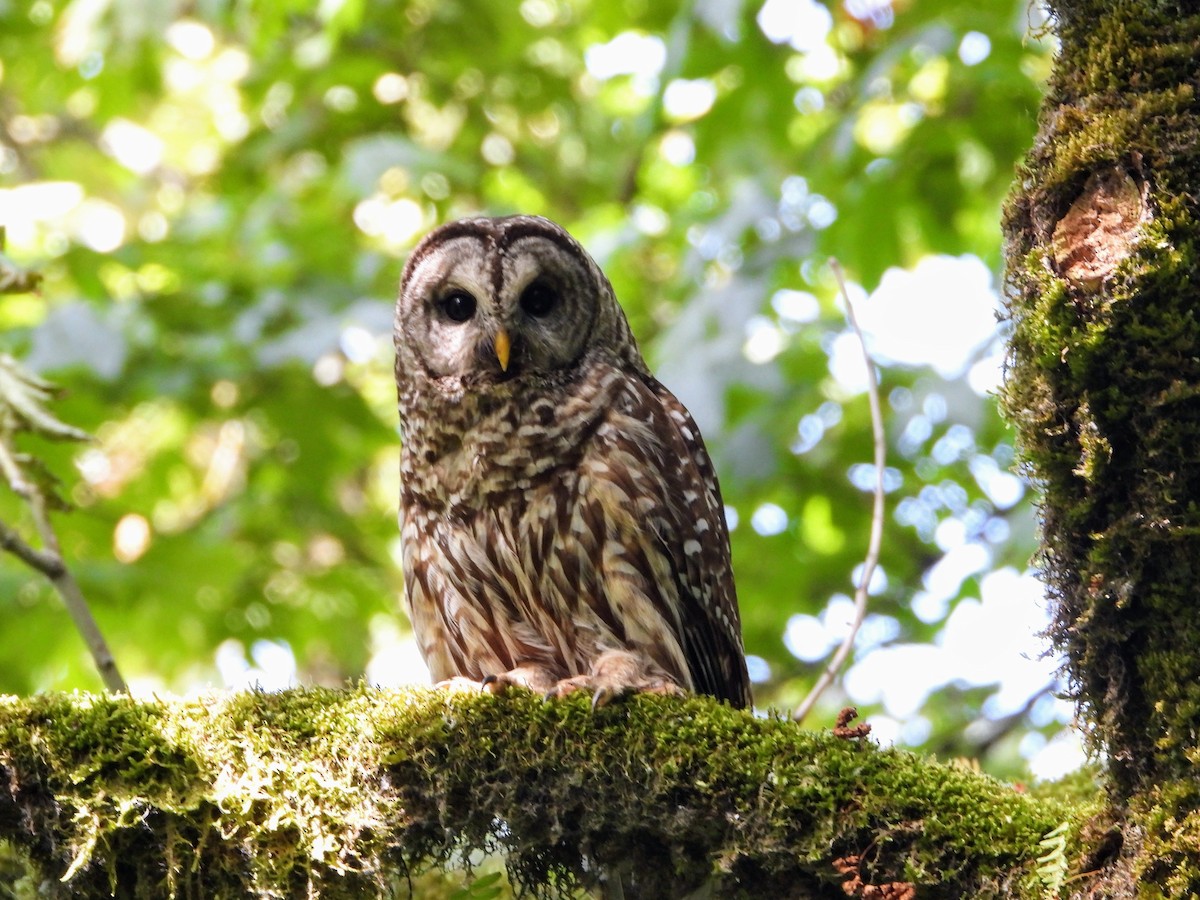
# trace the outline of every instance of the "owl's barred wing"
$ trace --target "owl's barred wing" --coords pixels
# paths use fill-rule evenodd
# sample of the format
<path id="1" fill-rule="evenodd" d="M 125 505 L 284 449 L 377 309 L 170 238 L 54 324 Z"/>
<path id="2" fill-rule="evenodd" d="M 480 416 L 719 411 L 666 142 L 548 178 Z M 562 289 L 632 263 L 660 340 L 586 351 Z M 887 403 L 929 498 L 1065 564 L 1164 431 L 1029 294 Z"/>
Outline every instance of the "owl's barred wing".
<path id="1" fill-rule="evenodd" d="M 684 583 L 689 590 L 689 602 L 701 607 L 684 621 L 684 646 L 699 689 L 729 699 L 735 706 L 750 706 L 751 696 L 744 652 L 724 507 L 715 470 L 694 420 L 680 402 L 662 385 L 652 379 L 650 383 L 672 424 L 679 451 L 677 468 L 666 470 L 668 485 L 676 499 L 675 510 L 683 515 L 678 527 L 682 542 Z M 675 543 L 676 561 L 681 546 Z M 701 545 L 697 553 L 690 541 Z"/>
<path id="2" fill-rule="evenodd" d="M 649 375 L 629 380 L 630 402 L 612 410 L 596 436 L 594 474 L 599 482 L 595 489 L 608 522 L 605 530 L 620 550 L 618 559 L 606 552 L 604 589 L 610 604 L 625 605 L 617 615 L 652 635 L 658 622 L 674 637 L 665 643 L 681 651 L 693 689 L 745 707 L 751 701 L 730 559 L 725 517 L 715 473 L 694 421 L 675 397 Z M 637 596 L 649 600 L 653 608 L 634 624 L 627 620 L 638 615 L 636 601 L 628 597 L 630 580 L 638 584 Z"/>

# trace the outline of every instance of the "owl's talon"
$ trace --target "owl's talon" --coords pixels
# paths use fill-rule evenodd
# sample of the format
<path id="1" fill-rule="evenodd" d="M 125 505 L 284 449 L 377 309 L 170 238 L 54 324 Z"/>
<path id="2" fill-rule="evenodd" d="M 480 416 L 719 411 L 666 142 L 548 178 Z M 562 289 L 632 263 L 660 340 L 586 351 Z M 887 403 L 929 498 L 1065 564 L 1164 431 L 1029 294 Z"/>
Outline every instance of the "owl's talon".
<path id="1" fill-rule="evenodd" d="M 545 694 L 545 700 L 558 699 L 583 688 L 591 688 L 590 675 L 580 675 L 558 680 Z"/>
<path id="2" fill-rule="evenodd" d="M 518 682 L 510 678 L 505 674 L 499 674 L 493 673 L 485 676 L 480 683 L 481 691 L 494 695 L 504 694 L 509 687 Z"/>

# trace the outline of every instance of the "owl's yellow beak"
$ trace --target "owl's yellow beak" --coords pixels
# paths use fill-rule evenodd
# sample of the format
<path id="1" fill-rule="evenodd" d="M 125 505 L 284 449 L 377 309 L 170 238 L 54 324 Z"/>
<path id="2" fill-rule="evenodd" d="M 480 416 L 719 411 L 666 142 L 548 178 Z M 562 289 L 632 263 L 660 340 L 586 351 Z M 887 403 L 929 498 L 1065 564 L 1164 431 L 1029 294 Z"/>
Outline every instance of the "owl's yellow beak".
<path id="1" fill-rule="evenodd" d="M 511 348 L 511 341 L 506 331 L 502 328 L 497 331 L 494 340 L 494 352 L 502 370 L 506 372 L 508 367 Z"/>

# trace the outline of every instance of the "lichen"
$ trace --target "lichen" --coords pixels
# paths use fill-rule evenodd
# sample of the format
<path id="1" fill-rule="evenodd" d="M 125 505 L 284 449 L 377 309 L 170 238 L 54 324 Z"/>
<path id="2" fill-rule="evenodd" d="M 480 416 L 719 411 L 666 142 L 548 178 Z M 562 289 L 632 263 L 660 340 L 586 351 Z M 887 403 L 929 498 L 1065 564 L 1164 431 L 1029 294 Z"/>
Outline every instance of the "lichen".
<path id="1" fill-rule="evenodd" d="M 852 871 L 866 885 L 914 885 L 922 898 L 1042 896 L 1035 869 L 1040 839 L 1065 821 L 1076 835 L 1088 811 L 1084 805 L 1028 795 L 976 773 L 864 742 L 804 731 L 785 719 L 755 717 L 706 699 L 638 696 L 592 711 L 585 696 L 549 702 L 517 690 L 501 696 L 361 689 L 206 695 L 192 700 L 135 701 L 127 698 L 53 695 L 0 702 L 0 838 L 17 847 L 42 873 L 42 891 L 72 897 L 360 897 L 402 895 L 429 869 L 470 867 L 479 850 L 502 853 L 514 884 L 535 894 L 568 894 L 594 882 L 598 872 L 632 880 L 643 896 L 672 896 L 707 883 L 721 896 L 844 897 L 837 860 L 857 859 Z"/>

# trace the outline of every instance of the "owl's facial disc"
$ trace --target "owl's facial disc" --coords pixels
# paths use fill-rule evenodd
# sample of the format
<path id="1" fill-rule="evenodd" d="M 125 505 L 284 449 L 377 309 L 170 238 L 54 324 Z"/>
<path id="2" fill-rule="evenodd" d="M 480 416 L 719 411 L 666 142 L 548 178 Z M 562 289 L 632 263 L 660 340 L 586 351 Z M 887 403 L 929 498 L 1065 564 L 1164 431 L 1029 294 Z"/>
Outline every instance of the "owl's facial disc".
<path id="1" fill-rule="evenodd" d="M 398 368 L 407 366 L 414 375 L 421 373 L 447 392 L 481 391 L 571 377 L 590 345 L 602 300 L 611 303 L 610 290 L 590 259 L 565 233 L 545 221 L 524 217 L 508 220 L 470 220 L 446 226 L 415 250 L 404 279 L 397 319 Z"/>

